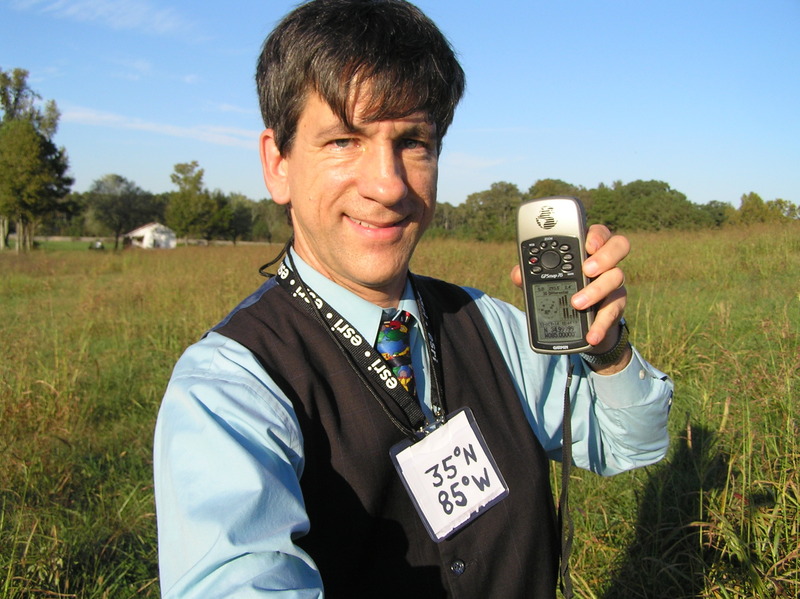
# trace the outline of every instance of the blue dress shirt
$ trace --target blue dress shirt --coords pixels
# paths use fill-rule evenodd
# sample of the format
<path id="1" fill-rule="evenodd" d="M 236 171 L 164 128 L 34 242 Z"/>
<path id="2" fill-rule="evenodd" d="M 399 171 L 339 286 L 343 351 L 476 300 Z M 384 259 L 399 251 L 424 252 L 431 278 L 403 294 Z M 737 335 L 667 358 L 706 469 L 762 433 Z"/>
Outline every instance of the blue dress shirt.
<path id="1" fill-rule="evenodd" d="M 269 597 L 292 599 L 323 597 L 322 582 L 313 560 L 292 541 L 310 530 L 299 482 L 304 462 L 302 433 L 290 401 L 245 347 L 212 331 L 186 351 L 176 365 L 160 409 L 155 433 L 154 462 L 161 584 L 164 598 Z M 530 425 L 550 457 L 560 459 L 564 385 L 553 381 L 565 381 L 568 358 L 576 364 L 571 389 L 573 463 L 606 476 L 656 462 L 665 455 L 668 444 L 666 424 L 673 387 L 670 378 L 647 363 L 635 350 L 630 364 L 621 372 L 607 376 L 595 374 L 578 357 L 548 356 L 534 353 L 529 347 L 525 314 L 514 307 L 473 289 L 467 289 L 482 313 L 505 358 Z M 311 268 L 294 254 L 295 266 L 305 282 L 343 316 L 366 338 L 374 341 L 384 310 L 340 287 Z M 412 331 L 412 357 L 418 393 L 430 420 L 430 380 L 427 353 L 419 327 L 422 321 L 409 283 L 398 308 L 412 312 L 417 324 Z M 242 305 L 257 301 L 263 288 L 245 300 Z"/>

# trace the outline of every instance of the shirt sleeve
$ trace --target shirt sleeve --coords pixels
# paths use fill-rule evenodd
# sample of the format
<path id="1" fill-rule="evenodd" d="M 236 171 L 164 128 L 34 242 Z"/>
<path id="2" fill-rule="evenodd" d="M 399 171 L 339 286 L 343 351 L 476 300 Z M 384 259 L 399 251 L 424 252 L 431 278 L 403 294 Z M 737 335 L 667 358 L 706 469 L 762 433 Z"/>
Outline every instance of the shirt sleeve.
<path id="1" fill-rule="evenodd" d="M 303 466 L 302 435 L 290 403 L 246 347 L 213 332 L 202 341 L 188 349 L 177 364 L 163 400 L 155 429 L 154 466 L 161 585 L 164 598 L 279 597 L 285 599 L 322 598 L 322 583 L 314 562 L 292 540 L 308 532 L 309 524 L 299 484 Z"/>
<path id="2" fill-rule="evenodd" d="M 632 360 L 624 370 L 612 375 L 601 375 L 592 371 L 578 355 L 554 356 L 534 353 L 529 346 L 525 313 L 513 306 L 473 289 L 465 289 L 474 298 L 506 360 L 531 427 L 551 458 L 561 460 L 564 393 L 570 359 L 574 367 L 570 389 L 572 436 L 572 458 L 575 465 L 603 475 L 610 475 L 657 462 L 665 456 L 668 446 L 667 420 L 673 393 L 673 384 L 670 378 L 645 361 L 634 348 Z"/>

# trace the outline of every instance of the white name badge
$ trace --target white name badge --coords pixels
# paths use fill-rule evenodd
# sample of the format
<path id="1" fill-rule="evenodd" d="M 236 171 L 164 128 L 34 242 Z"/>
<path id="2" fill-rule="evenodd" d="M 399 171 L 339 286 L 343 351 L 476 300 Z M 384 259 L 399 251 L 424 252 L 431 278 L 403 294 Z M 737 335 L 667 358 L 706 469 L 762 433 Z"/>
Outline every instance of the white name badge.
<path id="1" fill-rule="evenodd" d="M 468 407 L 453 413 L 447 422 L 416 443 L 407 440 L 392 447 L 390 455 L 432 539 L 438 543 L 469 523 L 508 495 L 509 490 Z"/>

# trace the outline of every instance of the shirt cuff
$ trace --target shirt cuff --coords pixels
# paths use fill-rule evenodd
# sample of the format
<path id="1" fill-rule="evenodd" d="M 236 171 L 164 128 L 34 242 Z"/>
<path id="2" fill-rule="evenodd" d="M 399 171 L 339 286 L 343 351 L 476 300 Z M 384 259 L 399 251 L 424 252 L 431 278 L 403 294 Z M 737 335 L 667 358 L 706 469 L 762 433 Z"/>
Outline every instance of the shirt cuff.
<path id="1" fill-rule="evenodd" d="M 600 401 L 609 408 L 622 409 L 645 403 L 651 395 L 654 383 L 668 379 L 667 375 L 655 368 L 644 360 L 636 349 L 632 347 L 632 356 L 628 365 L 622 370 L 616 373 L 608 375 L 603 375 L 593 372 L 587 367 L 590 380 Z"/>

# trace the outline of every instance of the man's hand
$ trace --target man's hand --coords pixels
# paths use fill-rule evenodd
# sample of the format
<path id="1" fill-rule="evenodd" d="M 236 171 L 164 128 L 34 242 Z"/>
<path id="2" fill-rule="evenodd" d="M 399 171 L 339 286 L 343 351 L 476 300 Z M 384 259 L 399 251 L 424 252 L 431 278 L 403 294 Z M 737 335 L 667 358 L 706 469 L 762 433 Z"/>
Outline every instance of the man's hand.
<path id="1" fill-rule="evenodd" d="M 571 302 L 574 308 L 581 310 L 597 304 L 597 310 L 594 321 L 585 339 L 594 347 L 591 353 L 601 354 L 611 350 L 618 340 L 619 321 L 623 315 L 627 300 L 627 292 L 624 285 L 625 277 L 619 264 L 630 252 L 630 243 L 627 238 L 621 235 L 613 235 L 605 225 L 592 225 L 588 230 L 585 246 L 589 256 L 584 263 L 583 271 L 586 276 L 594 280 L 582 290 L 574 295 Z M 511 279 L 515 285 L 522 288 L 522 278 L 519 266 L 512 268 Z M 628 356 L 623 363 L 627 364 Z"/>

